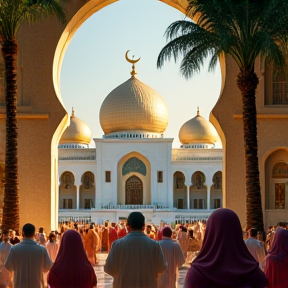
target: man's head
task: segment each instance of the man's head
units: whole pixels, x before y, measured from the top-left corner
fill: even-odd
[[[30,223],[26,223],[23,227],[22,229],[22,233],[24,238],[33,238],[35,235],[35,231],[36,229],[34,225]]]
[[[56,235],[52,232],[51,232],[48,237],[50,242],[55,242],[56,238]]]
[[[44,228],[42,227],[39,228],[39,233],[43,233],[44,232]]]
[[[253,228],[252,227],[249,231],[249,236],[254,238],[257,237],[257,229]]]
[[[147,225],[146,228],[146,232],[149,233],[151,232],[151,225]]]
[[[129,214],[127,221],[127,223],[131,230],[143,230],[145,226],[145,219],[144,215],[140,212],[133,212]]]
[[[166,226],[167,227],[164,227],[162,231],[163,235],[163,237],[171,238],[172,234],[172,231],[170,227]]]
[[[10,237],[9,231],[3,231],[2,238],[2,239],[4,242],[8,242],[8,241]]]

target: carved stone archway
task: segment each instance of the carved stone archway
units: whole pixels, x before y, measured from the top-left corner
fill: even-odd
[[[54,18],[46,19],[32,25],[28,23],[21,26],[17,36],[19,47],[19,54],[17,75],[18,93],[18,112],[19,132],[18,145],[19,149],[18,158],[20,194],[20,225],[27,223],[32,223],[37,227],[41,226],[48,231],[58,229],[58,144],[62,134],[69,123],[69,117],[64,108],[61,97],[59,81],[61,66],[67,48],[73,36],[80,26],[92,15],[106,6],[118,0],[66,0],[65,6],[67,25],[63,26]],[[162,2],[183,12],[185,11],[183,4],[185,0],[161,0]],[[5,107],[0,105],[0,132],[5,125]],[[0,133],[0,144],[5,143],[5,134]],[[4,160],[4,151],[0,147],[0,161]]]
[[[141,180],[141,179],[134,175],[127,179],[125,186],[125,196],[126,194],[125,200],[125,204],[128,205],[142,205],[143,203],[143,184]]]

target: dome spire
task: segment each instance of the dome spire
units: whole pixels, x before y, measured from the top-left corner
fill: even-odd
[[[197,116],[200,116],[199,105],[197,108]]]
[[[74,107],[72,107],[72,112],[71,117],[72,117],[76,116],[74,114],[75,110],[74,112]]]
[[[132,70],[130,74],[131,74],[132,78],[135,78],[135,76],[137,73],[135,70],[135,66],[134,64],[138,62],[141,58],[141,57],[135,60],[134,61],[134,56],[133,54],[132,59],[128,58],[128,52],[131,50],[128,50],[125,55],[126,60],[130,63],[132,64]]]

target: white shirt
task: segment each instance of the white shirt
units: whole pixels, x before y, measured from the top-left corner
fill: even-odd
[[[46,248],[48,252],[49,256],[53,263],[55,262],[58,252],[59,248],[59,246],[57,242],[52,242],[48,241],[46,244]]]
[[[263,270],[265,263],[265,252],[264,248],[260,242],[256,239],[252,237],[249,237],[246,241],[245,239],[245,243],[249,251],[254,258],[259,264],[260,268]]]
[[[52,265],[52,262],[48,255],[46,248],[40,245],[35,241],[31,239],[24,238],[22,242],[12,247],[9,254],[5,264],[6,269],[11,272],[14,271],[14,288],[43,288],[43,272],[48,272]]]
[[[146,235],[139,231],[132,231],[124,237],[113,242],[112,246],[104,267],[104,271],[114,277],[113,288],[157,288],[157,280],[158,274],[162,274],[166,270],[167,266],[162,250],[158,242],[151,239]]]
[[[161,288],[175,288],[176,286],[177,277],[178,273],[178,268],[184,264],[185,262],[185,258],[183,254],[180,246],[177,242],[172,240],[171,238],[163,237],[163,240],[159,242],[163,252],[168,265],[168,269],[165,271],[161,277],[160,281],[158,283],[158,287]]]
[[[11,280],[11,273],[6,269],[4,265],[6,261],[8,255],[10,251],[11,247],[13,247],[13,245],[9,242],[1,242],[0,247],[0,286],[2,287],[6,287],[9,283]]]

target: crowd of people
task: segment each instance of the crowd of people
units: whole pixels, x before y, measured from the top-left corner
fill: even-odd
[[[151,223],[145,224],[145,218],[141,212],[131,212],[126,222],[114,223],[106,222],[101,225],[66,222],[60,224],[59,231],[52,231],[47,235],[41,226],[36,233],[36,227],[30,223],[24,224],[21,237],[11,230],[2,232],[0,248],[0,288],[40,288],[44,287],[57,288],[88,288],[97,287],[97,276],[93,268],[97,263],[97,253],[101,251],[109,253],[103,270],[114,278],[113,283],[113,288],[177,288],[178,269],[185,263],[190,266],[185,279],[184,288],[228,288],[233,287],[246,288],[288,288],[288,281],[285,272],[288,266],[288,238],[287,223],[280,222],[274,227],[269,227],[265,243],[261,234],[254,228],[250,229],[248,234],[242,231],[239,219],[235,212],[229,209],[222,208],[214,211],[208,220],[198,220],[191,223],[184,223],[173,225],[162,223],[158,226]]]

